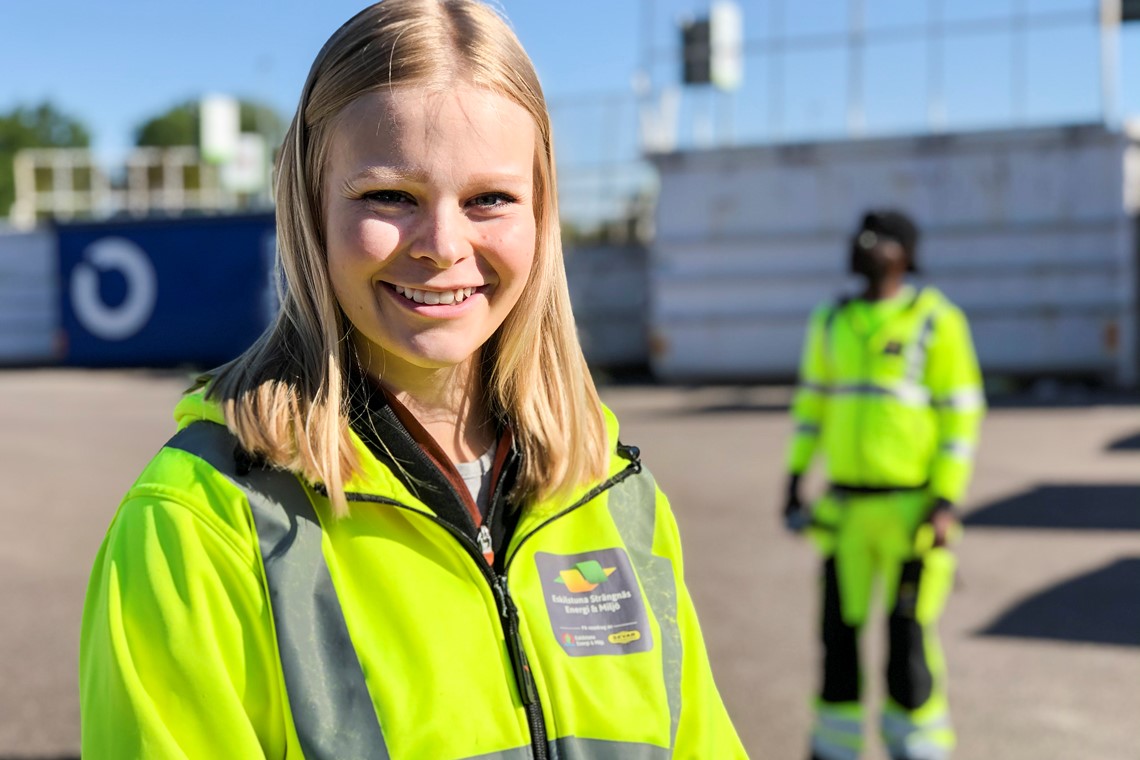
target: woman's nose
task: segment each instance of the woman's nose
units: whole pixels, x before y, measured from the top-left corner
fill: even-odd
[[[469,256],[472,249],[469,237],[470,220],[457,208],[431,207],[421,218],[421,223],[411,256],[433,262],[437,268],[448,268]]]

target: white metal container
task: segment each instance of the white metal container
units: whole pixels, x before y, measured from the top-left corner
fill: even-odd
[[[0,365],[27,364],[54,362],[58,357],[56,341],[59,328],[59,310],[56,268],[55,236],[46,230],[28,233],[0,233]]]
[[[918,282],[937,286],[967,312],[985,373],[1025,375],[1064,373],[1096,374],[1127,386],[1137,382],[1137,236],[1134,218],[1140,198],[1140,148],[1135,137],[1092,125],[943,135],[717,149],[655,156],[662,184],[650,261],[650,365],[661,380],[786,379],[795,376],[806,319],[815,304],[855,288],[847,273],[850,235],[866,209],[893,206],[909,213],[921,227]]]
[[[565,261],[568,282],[578,334],[587,361],[593,367],[615,370],[646,366],[647,358],[646,326],[647,322],[647,253],[643,247],[633,244],[596,244],[569,248],[566,252]]]

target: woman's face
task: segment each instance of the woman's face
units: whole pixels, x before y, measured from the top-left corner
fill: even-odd
[[[408,87],[365,94],[342,110],[332,133],[323,183],[327,256],[332,286],[340,306],[355,328],[354,343],[364,363],[387,379],[414,378],[422,371],[453,367],[472,360],[518,302],[531,270],[536,244],[533,173],[536,130],[530,115],[517,103],[485,90],[462,85],[443,91]]]

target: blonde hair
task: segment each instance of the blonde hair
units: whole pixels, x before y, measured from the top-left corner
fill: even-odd
[[[218,369],[208,381],[208,394],[221,402],[227,424],[248,451],[325,486],[338,516],[348,513],[343,484],[360,466],[348,430],[346,379],[354,361],[347,333],[351,328],[333,293],[326,261],[323,228],[322,175],[336,116],[365,92],[403,85],[446,85],[459,80],[509,98],[531,114],[537,130],[534,176],[536,249],[530,277],[519,301],[484,349],[481,375],[490,413],[511,423],[522,461],[513,496],[517,500],[552,496],[604,475],[608,454],[604,415],[577,339],[563,263],[558,218],[554,156],[549,115],[534,67],[507,22],[478,0],[384,0],[361,11],[332,35],[315,59],[277,161],[276,189],[279,262],[284,274],[281,309],[275,323],[241,356]]]

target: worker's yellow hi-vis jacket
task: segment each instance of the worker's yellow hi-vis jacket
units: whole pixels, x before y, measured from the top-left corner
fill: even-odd
[[[859,488],[927,488],[931,496],[958,503],[969,481],[978,431],[985,405],[978,365],[965,316],[936,289],[905,287],[895,298],[877,302],[852,300],[822,305],[812,314],[802,357],[800,379],[791,411],[796,428],[788,452],[788,468],[795,475],[807,470],[817,450],[825,456],[828,479],[835,485]]]
[[[450,528],[354,435],[363,470],[347,484],[352,512],[335,520],[323,492],[282,471],[242,467],[218,408],[198,394],[185,397],[175,412],[180,431],[156,456],[124,498],[96,560],[83,616],[80,665],[83,758],[90,760],[139,758],[430,759],[740,758],[745,756],[713,681],[693,605],[684,584],[678,531],[667,501],[629,447],[617,444],[617,422],[606,410],[614,453],[608,479],[557,502],[527,504],[510,541],[501,573],[485,562],[477,545]]]

